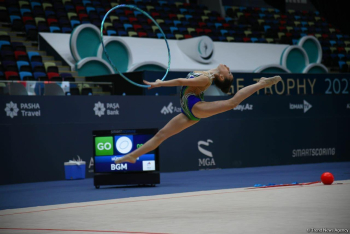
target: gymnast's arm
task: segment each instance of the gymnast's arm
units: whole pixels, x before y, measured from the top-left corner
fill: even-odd
[[[168,81],[164,81],[160,80],[159,79],[154,82],[143,81],[145,84],[150,85],[149,89],[150,89],[158,87],[165,87],[184,86],[205,86],[208,82],[209,77],[202,75],[201,76],[194,78],[190,79],[182,78],[173,79]]]

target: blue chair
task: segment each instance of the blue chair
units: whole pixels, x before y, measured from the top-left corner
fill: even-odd
[[[1,49],[3,45],[10,45],[10,42],[6,41],[0,41],[0,49]]]
[[[107,30],[107,35],[110,36],[117,35],[117,32],[114,30]]]
[[[2,61],[2,65],[6,70],[6,67],[11,66],[17,65],[16,64],[16,62],[12,61]]]
[[[293,45],[297,45],[299,41],[298,39],[294,39],[292,40],[293,44]]]
[[[63,27],[62,29],[62,33],[71,33],[72,31],[72,29],[67,27]]]
[[[162,6],[162,5],[167,3],[167,1],[158,1],[159,5]]]
[[[222,36],[225,36],[228,32],[228,30],[221,29],[223,30],[220,30]]]
[[[340,38],[343,38],[343,35],[339,34],[336,35],[339,41]]]
[[[181,14],[184,14],[182,13],[187,12],[187,9],[183,8],[178,9],[180,10]]]
[[[160,40],[160,38],[164,38],[162,34],[163,33],[157,33],[157,36]]]
[[[45,11],[46,18],[47,17],[51,15],[54,15],[55,17],[55,12],[51,11]]]
[[[37,81],[39,77],[43,77],[46,76],[46,73],[40,72],[34,72],[34,77]]]
[[[19,10],[17,7],[8,7],[7,9],[10,15],[16,14],[15,15],[21,12]]]
[[[227,41],[227,38],[224,36],[220,36],[218,37],[219,41]]]
[[[191,25],[190,24],[190,22],[186,21],[182,21],[182,25],[185,26]]]
[[[35,67],[38,66],[43,66],[43,63],[39,62],[31,62],[32,67],[33,71]]]
[[[71,24],[71,26],[73,29],[76,25],[80,25],[80,21],[76,20],[71,20],[70,22]]]
[[[264,25],[264,28],[265,32],[272,27],[268,25]]]
[[[89,7],[91,6],[87,7],[86,8],[87,13],[88,15],[91,11],[95,11],[97,10],[93,7]]]
[[[179,28],[178,28],[180,33],[183,34],[185,32],[187,32],[187,28],[181,27]]]
[[[333,45],[337,44],[337,42],[333,40],[328,41],[330,42],[331,46],[335,46]]]
[[[28,34],[29,30],[34,29],[36,30],[37,29],[36,26],[32,25],[25,25],[25,29]]]
[[[166,25],[172,26],[173,25],[173,21],[168,19],[167,19],[164,21]]]
[[[259,13],[259,17],[263,19],[264,17],[265,19],[266,15],[262,13]]]
[[[252,37],[251,40],[253,43],[258,41],[258,38]]]
[[[61,29],[59,27],[55,26],[50,26],[50,32],[58,31],[61,32]]]
[[[103,13],[103,16],[106,12],[105,9],[100,7],[98,8],[96,8],[97,13],[99,14]]]
[[[28,52],[27,53],[27,54],[29,58],[30,62],[32,58],[34,56],[39,56],[41,55],[37,52],[30,51]]]
[[[234,20],[230,17],[226,17],[225,19],[228,24],[230,22]]]
[[[125,31],[118,30],[118,35],[121,36],[128,36],[127,32]]]
[[[16,15],[10,15],[10,19],[12,24],[14,20],[21,20],[21,17]]]
[[[124,24],[124,28],[126,32],[128,28],[132,28],[134,27],[130,24]]]
[[[38,27],[38,31],[41,32],[49,32],[50,31],[48,27],[45,25],[39,25]]]
[[[137,17],[138,15],[142,15],[142,13],[138,11],[134,11],[134,16]]]
[[[176,28],[178,24],[179,25],[180,24],[181,26],[181,21],[177,20],[174,20],[173,23]]]
[[[75,10],[75,9],[73,5],[65,5],[66,12],[69,12],[69,10]]]
[[[24,61],[17,61],[17,65],[19,72],[21,68],[23,66],[30,66],[28,62]]]
[[[31,10],[30,9],[22,8],[24,9],[20,9],[21,13],[22,17],[23,15],[23,14],[27,12],[31,13]]]
[[[176,27],[170,27],[171,33],[173,33],[173,32],[178,30],[178,28]]]
[[[85,0],[83,1],[82,1],[84,6],[88,4],[91,4],[91,1]]]
[[[20,78],[22,81],[23,79],[23,78],[28,76],[32,76],[34,75],[30,72],[22,71],[23,72],[19,72]]]
[[[215,23],[215,27],[217,28],[222,27],[222,24],[220,23]]]
[[[217,18],[218,17],[212,16],[209,17],[209,22],[215,22]]]
[[[167,39],[175,39],[175,35],[170,33],[171,34],[166,34]]]
[[[340,60],[342,59],[346,57],[345,56],[344,54],[338,54],[339,61]]]
[[[35,6],[41,6],[41,3],[37,2],[31,2],[32,9],[34,9]]]
[[[235,36],[233,35],[237,32],[234,30],[228,30],[228,34],[231,36]]]

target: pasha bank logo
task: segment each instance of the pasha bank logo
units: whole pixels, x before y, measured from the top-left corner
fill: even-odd
[[[106,114],[109,115],[119,115],[119,113],[120,107],[118,103],[101,103],[100,101],[94,104],[93,112],[94,111],[96,116],[100,117]]]
[[[198,144],[198,148],[199,152],[200,152],[206,156],[208,157],[204,158],[199,158],[199,167],[214,166],[216,165],[213,157],[213,153],[209,150],[207,148],[211,142],[212,143],[214,142],[210,139],[206,140],[208,141],[199,141]],[[203,146],[206,146],[204,149]]]

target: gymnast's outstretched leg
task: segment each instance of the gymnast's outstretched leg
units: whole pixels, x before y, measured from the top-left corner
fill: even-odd
[[[182,113],[180,113],[172,119],[160,130],[158,132],[155,136],[148,141],[141,147],[137,149],[129,154],[117,159],[115,162],[116,164],[124,162],[128,162],[135,163],[136,159],[142,155],[147,153],[157,148],[163,141],[172,136],[197,123],[198,121],[191,120]]]
[[[238,91],[235,96],[230,99],[221,101],[209,102],[199,102],[194,105],[192,109],[192,113],[198,118],[206,118],[226,111],[231,110],[241,103],[244,100],[259,90],[272,85],[276,84],[281,80],[281,76],[276,76],[269,78],[261,78],[257,83],[243,88]]]

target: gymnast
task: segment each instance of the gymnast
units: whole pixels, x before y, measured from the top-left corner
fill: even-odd
[[[277,84],[281,79],[280,75],[268,78],[263,77],[256,83],[241,89],[231,98],[227,100],[208,102],[204,102],[204,91],[211,86],[212,82],[225,93],[228,93],[233,80],[233,76],[226,65],[221,64],[216,68],[206,71],[198,71],[190,72],[186,78],[180,78],[167,81],[157,80],[154,82],[149,82],[144,80],[144,83],[150,86],[149,89],[160,87],[165,87],[182,86],[180,96],[180,100],[182,112],[173,118],[152,138],[141,147],[126,155],[115,160],[116,165],[124,162],[135,163],[137,158],[155,149],[164,141],[170,137],[197,123],[202,118],[207,118],[211,116],[231,110],[241,103],[244,100],[259,90]]]

